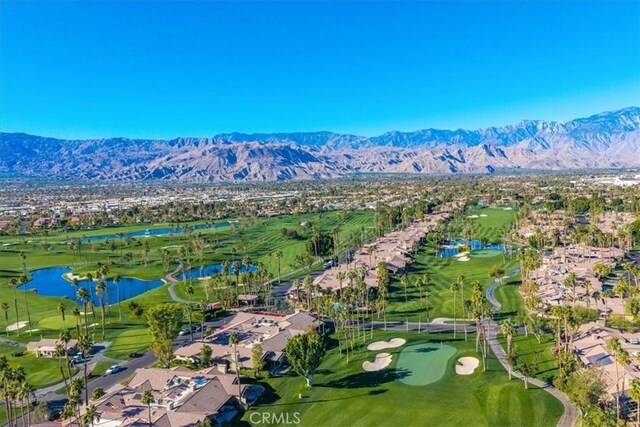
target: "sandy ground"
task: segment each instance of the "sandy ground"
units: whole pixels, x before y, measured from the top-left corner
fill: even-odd
[[[381,370],[388,366],[392,362],[392,358],[391,354],[387,353],[380,353],[375,356],[374,362],[364,361],[362,364],[363,369],[368,372],[372,372]]]
[[[405,344],[407,340],[400,338],[394,338],[387,342],[385,341],[377,341],[372,343],[368,345],[367,349],[372,351],[376,351],[385,349],[390,348],[396,348],[401,346]]]
[[[22,328],[26,326],[29,323],[26,321],[20,321],[7,326],[6,329],[6,331],[12,332]]]
[[[480,216],[476,215],[471,215],[467,216],[467,218],[477,218]]]
[[[486,217],[489,215],[485,214],[480,214],[480,217]]]
[[[505,207],[504,210],[512,210],[512,207]]]
[[[458,358],[458,362],[455,367],[455,370],[458,375],[471,375],[474,371],[479,365],[479,360],[474,357],[463,357],[459,359]]]
[[[462,252],[460,253],[459,253],[455,255],[453,256],[457,258],[465,257],[469,255],[469,252]]]
[[[458,261],[465,262],[470,261],[470,258],[468,256],[464,256],[459,258],[458,257]]]

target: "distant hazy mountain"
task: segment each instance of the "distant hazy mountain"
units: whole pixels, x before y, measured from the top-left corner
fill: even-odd
[[[0,173],[68,179],[219,181],[251,180],[255,181],[330,178],[359,173],[449,173],[492,172],[510,169],[556,170],[578,168],[640,167],[640,107],[631,107],[567,122],[525,121],[509,126],[476,130],[442,130],[430,129],[413,132],[392,131],[373,138],[327,132],[314,132],[259,134],[221,134],[208,138],[179,138],[171,140],[135,140],[124,138],[88,140],[63,140],[17,133],[0,133]]]

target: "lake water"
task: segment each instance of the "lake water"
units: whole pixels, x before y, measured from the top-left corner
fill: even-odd
[[[122,234],[122,239],[138,237],[146,237],[171,235],[184,233],[186,229],[184,228],[173,228],[168,227],[164,228],[159,228],[143,230],[132,232],[122,233]],[[201,224],[187,227],[190,231],[194,231],[215,228],[219,228],[229,226],[234,222],[232,221],[226,221],[208,225],[206,224]],[[116,240],[121,238],[118,234],[111,234],[109,235],[91,236],[79,238],[83,242],[99,241],[109,239]]]
[[[447,241],[444,247],[439,250],[437,254],[438,257],[450,257],[454,256],[459,253],[457,247],[463,244],[468,244],[472,250],[478,250],[485,249],[500,251],[504,251],[505,247],[504,244],[495,244],[491,243],[483,244],[477,240],[468,240],[461,238],[453,239]]]
[[[59,297],[65,297],[71,300],[76,300],[77,288],[84,287],[90,294],[95,304],[99,306],[99,299],[95,292],[96,281],[80,280],[76,288],[63,275],[72,271],[70,267],[53,267],[33,271],[31,280],[19,289],[26,287],[27,291],[33,289],[40,295]],[[120,301],[126,300],[163,285],[163,280],[145,280],[129,277],[121,277],[119,284]],[[105,305],[118,303],[118,286],[110,279],[106,279],[107,293],[105,297]],[[221,264],[214,264],[203,267],[203,276],[209,276],[221,272],[222,268]],[[190,271],[185,272],[188,278],[200,278],[200,268],[196,267]],[[257,271],[258,267],[250,266],[248,268],[242,267],[240,271]],[[233,275],[231,268],[228,275]]]

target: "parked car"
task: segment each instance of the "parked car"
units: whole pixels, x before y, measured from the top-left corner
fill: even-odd
[[[76,355],[71,358],[71,361],[73,364],[77,364],[84,363],[84,358],[81,356],[83,355]]]
[[[105,374],[108,375],[114,374],[123,370],[125,369],[120,365],[114,365],[112,366],[106,370]]]
[[[195,324],[191,326],[191,330],[194,332],[200,332],[202,329],[201,325],[197,324]]]
[[[186,329],[182,329],[179,333],[179,336],[184,336],[189,335],[191,334],[191,330],[188,328],[184,328]]]

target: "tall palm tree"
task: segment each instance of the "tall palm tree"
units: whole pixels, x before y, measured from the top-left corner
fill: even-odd
[[[32,325],[31,323],[29,307],[27,295],[28,293],[26,283],[28,282],[28,278],[25,274],[21,275],[19,281],[20,283],[23,287],[23,293],[25,305],[27,316],[27,321],[29,328],[29,335],[32,335]]]
[[[507,355],[508,357],[512,356],[513,347],[512,344],[513,337],[517,332],[517,328],[514,322],[509,318],[503,322],[500,326],[502,334],[505,336],[507,343]],[[511,363],[509,363],[509,377],[511,380],[512,368]]]
[[[81,313],[79,308],[76,304],[72,309],[72,313],[76,321],[76,336],[79,337],[80,335],[80,323]]]
[[[238,261],[234,261],[232,264],[232,268],[233,272],[236,277],[235,285],[236,289],[236,306],[238,306],[238,308],[240,304],[239,301],[239,276],[241,267],[241,263]]]
[[[619,371],[619,364],[629,358],[628,352],[625,357],[626,350],[623,349],[619,340],[617,337],[612,337],[606,345],[607,350],[613,353],[614,357],[616,377],[616,408],[617,418],[620,419],[620,391],[619,384],[620,386]]]
[[[235,368],[236,378],[238,386],[238,398],[241,403],[241,384],[239,374],[239,370],[240,370],[238,354],[237,349],[237,345],[239,341],[238,334],[234,332],[230,334],[229,343],[234,346],[234,354]]]
[[[106,286],[105,282],[101,278],[98,282],[96,286],[96,294],[98,297],[100,302],[101,312],[102,339],[103,341],[105,338],[105,314],[104,299],[106,291]]]
[[[152,427],[151,410],[151,404],[155,403],[155,399],[151,391],[149,390],[145,390],[143,394],[141,399],[141,403],[147,406],[148,410],[148,425]]]
[[[19,285],[17,279],[13,278],[9,281],[10,286],[13,288],[14,294],[14,305],[16,317],[16,335],[18,336],[20,335],[19,318],[19,312],[17,298],[17,288]]]
[[[3,302],[0,306],[0,307],[4,313],[5,321],[5,328],[7,336],[9,336],[8,323],[9,318],[8,315],[9,309],[9,305],[5,302]]]
[[[88,361],[87,362],[88,353],[92,347],[92,342],[90,337],[87,333],[79,337],[78,344],[78,348],[83,356],[84,362],[84,382],[85,398],[85,402],[89,402],[88,389],[88,371],[87,367]]]
[[[117,273],[113,278],[113,282],[116,286],[117,299],[119,315],[119,321],[122,322],[121,298],[120,293],[120,289],[119,285],[121,278]]]
[[[283,252],[279,249],[278,249],[274,252],[274,256],[275,256],[277,260],[278,270],[278,283],[281,283],[281,275],[282,277],[281,270],[281,261],[283,256]]]
[[[456,337],[457,327],[456,306],[456,302],[457,294],[460,290],[460,286],[458,282],[453,282],[450,287],[450,290],[453,294],[453,307],[454,329],[454,340]]]
[[[63,324],[63,330],[66,330],[66,324],[65,319],[66,321],[65,315],[65,311],[66,309],[64,303],[60,302],[57,307],[57,310],[60,314],[62,318]]]
[[[90,297],[88,292],[87,291],[84,287],[80,287],[77,292],[77,297],[81,300],[83,305],[84,319],[85,329],[85,333],[88,334],[88,327],[87,308],[89,301]]]

